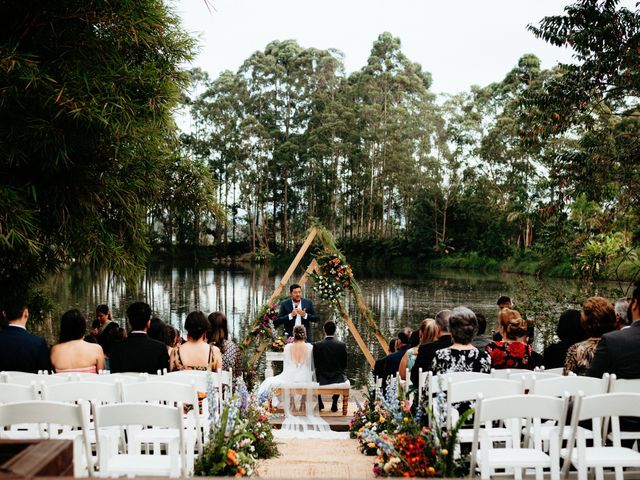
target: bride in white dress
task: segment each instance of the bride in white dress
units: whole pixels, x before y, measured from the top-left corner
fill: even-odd
[[[294,341],[284,347],[284,361],[283,372],[276,376],[265,379],[258,389],[258,393],[261,398],[270,394],[275,388],[280,391],[280,398],[273,396],[271,404],[275,407],[282,406],[286,415],[281,428],[277,433],[277,437],[297,437],[342,438],[343,434],[331,431],[328,423],[316,415],[317,397],[311,393],[318,385],[315,379],[315,372],[313,363],[312,344],[306,343],[306,330],[304,326],[300,325],[293,328]]]

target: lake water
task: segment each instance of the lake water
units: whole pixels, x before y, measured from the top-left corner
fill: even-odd
[[[269,267],[235,266],[184,267],[156,265],[148,267],[137,288],[129,288],[122,282],[105,275],[93,275],[82,269],[74,269],[49,279],[44,288],[55,302],[54,324],[61,313],[70,308],[78,308],[86,314],[89,321],[93,320],[96,305],[105,303],[110,306],[114,319],[124,326],[126,306],[135,300],[143,300],[150,304],[155,315],[175,326],[182,332],[184,319],[190,311],[201,310],[207,313],[218,311],[224,312],[229,321],[230,333],[237,342],[243,340],[255,320],[256,313],[266,302],[282,278],[287,266],[280,271]],[[405,325],[416,329],[422,319],[432,317],[441,309],[463,305],[484,314],[489,322],[488,331],[494,328],[498,310],[495,302],[500,295],[510,295],[517,306],[522,290],[521,277],[532,289],[553,285],[557,288],[569,289],[573,282],[544,280],[508,274],[480,274],[464,272],[385,272],[381,274],[359,275],[356,269],[356,277],[362,290],[365,302],[385,336],[389,338]],[[338,337],[346,341],[349,351],[349,376],[354,380],[363,381],[367,375],[366,360],[341,318],[337,317]],[[343,302],[375,358],[383,352],[373,334],[369,331],[352,298],[346,295]],[[321,323],[335,316],[331,309],[320,301],[309,284],[303,290],[304,296],[312,299],[321,319],[313,334],[315,339],[321,338]],[[300,267],[290,282],[297,281],[303,272]]]

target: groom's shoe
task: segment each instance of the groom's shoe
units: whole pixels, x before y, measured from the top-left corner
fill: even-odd
[[[320,395],[318,395],[318,407],[320,411],[324,410],[324,405],[322,399]]]
[[[337,412],[338,410],[337,400],[335,397],[332,401],[331,411],[333,412]]]

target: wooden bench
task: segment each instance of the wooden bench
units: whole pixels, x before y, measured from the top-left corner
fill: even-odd
[[[343,400],[342,405],[342,415],[345,416],[347,415],[350,390],[350,385],[346,386],[343,384],[336,384],[334,385],[329,385],[310,387],[288,387],[289,394],[298,395],[307,395],[310,391],[312,396],[323,395],[341,395]],[[274,395],[281,397],[285,389],[281,387],[279,387],[273,390]]]

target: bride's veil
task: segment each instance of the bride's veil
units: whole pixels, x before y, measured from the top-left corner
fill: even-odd
[[[345,434],[331,431],[329,424],[319,415],[317,396],[313,394],[313,390],[318,387],[315,376],[315,372],[313,364],[312,345],[307,343],[308,351],[304,363],[297,363],[293,361],[290,351],[285,353],[283,373],[288,371],[278,383],[278,387],[282,393],[282,406],[285,417],[281,428],[277,435],[279,437],[296,437],[333,439],[338,438],[345,438]]]

